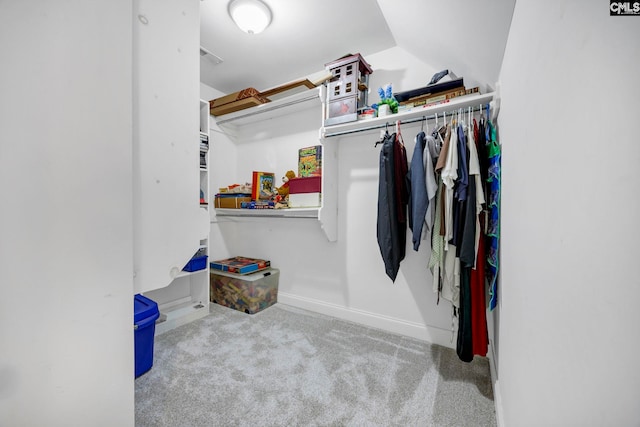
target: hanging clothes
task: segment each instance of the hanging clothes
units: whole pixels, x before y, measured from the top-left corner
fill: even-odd
[[[483,231],[484,225],[484,216],[481,215],[479,231],[480,231],[480,238],[478,244],[477,260],[476,267],[471,271],[470,286],[471,308],[472,346],[474,355],[486,356],[488,351],[488,332],[486,312],[485,270],[484,266],[485,252],[484,248],[485,244],[485,236]]]
[[[460,254],[461,272],[460,295],[459,323],[457,347],[459,358],[464,361],[470,362],[473,358],[473,341],[472,337],[473,325],[472,309],[473,303],[472,296],[471,283],[472,271],[475,260],[475,230],[477,213],[475,204],[476,194],[475,180],[469,180],[467,190],[467,198],[463,205],[464,211],[464,215],[461,221],[462,233]]]
[[[496,140],[496,127],[483,116],[476,122],[469,108],[467,120],[462,120],[459,112],[457,120],[438,128],[430,135],[422,131],[417,134],[409,168],[397,121],[395,133],[384,137],[380,154],[380,171],[377,232],[378,242],[387,274],[394,282],[406,253],[407,222],[411,231],[412,248],[417,252],[429,231],[431,248],[428,265],[433,275],[433,290],[439,297],[452,302],[452,337],[456,336],[456,351],[461,361],[470,362],[476,355],[485,356],[488,351],[487,304],[491,310],[496,306],[499,264],[501,149]]]
[[[472,317],[471,284],[470,286],[471,267],[463,267],[461,273],[460,296],[460,304],[458,312],[458,317],[459,321],[456,348],[459,359],[465,362],[471,362],[474,356],[473,351],[472,324]]]
[[[485,186],[488,179],[489,156],[487,146],[486,130],[484,117],[481,117],[479,122],[477,131],[476,135],[478,154],[480,165],[480,171],[482,182],[484,183],[483,186]],[[476,124],[475,119],[473,124]],[[486,190],[484,194],[487,194]]]
[[[488,189],[489,193],[488,198],[487,250],[487,276],[490,297],[489,306],[491,310],[495,309],[497,302],[497,292],[498,282],[499,260],[500,220],[501,175],[501,148],[496,139],[496,130],[492,123],[488,120],[487,127],[488,155],[489,160],[488,173]]]
[[[468,145],[470,155],[469,160],[469,177],[475,181],[476,191],[476,228],[474,248],[475,257],[474,264],[474,269],[476,267],[478,256],[478,251],[481,232],[480,223],[480,217],[483,211],[483,207],[485,203],[484,191],[480,168],[480,162],[478,154],[477,131],[476,123],[474,118],[473,123],[473,127],[469,122],[468,136],[469,134]]]
[[[398,214],[398,219],[400,230],[399,238],[401,243],[400,255],[401,255],[400,261],[406,256],[406,234],[408,219],[408,215],[407,211],[408,205],[410,186],[408,171],[408,165],[406,151],[399,128],[399,121],[396,125],[396,138],[394,146],[394,182],[396,194],[396,207]]]
[[[423,131],[416,135],[414,149],[410,165],[409,173],[411,185],[409,201],[409,227],[412,232],[412,241],[414,251],[418,251],[421,241],[422,235],[422,231],[429,203],[429,199],[427,191],[426,182],[425,165],[423,156],[426,146],[426,135]]]
[[[442,220],[443,200],[442,198],[443,186],[442,180],[438,174],[437,179],[438,183],[435,200],[435,208],[433,230],[431,236],[431,252],[428,266],[431,271],[433,278],[433,292],[438,294],[438,304],[442,285],[441,275],[444,270],[444,238],[440,232]]]
[[[478,156],[477,137],[477,127],[474,119],[474,126],[469,125],[468,136],[468,146],[470,151],[469,170],[470,180],[474,180],[476,197],[475,232],[475,250],[474,265],[471,271],[470,284],[471,311],[470,315],[471,321],[472,355],[486,356],[488,349],[488,331],[486,313],[485,275],[484,262],[485,257],[484,244],[485,235],[483,231],[484,219],[484,212],[483,208],[485,201],[480,169],[480,161]]]
[[[461,361],[470,362],[477,355],[484,356],[488,353],[487,300],[491,309],[496,306],[498,265],[500,181],[500,147],[496,140],[495,126],[483,117],[478,121],[474,120],[469,109],[467,124],[460,119],[445,126],[444,139],[434,166],[435,194],[432,203],[433,221],[429,267],[433,275],[433,291],[438,294],[438,304],[441,297],[452,302],[452,333],[456,338],[456,351]],[[417,142],[416,151],[424,150]],[[486,291],[490,289],[488,299]]]
[[[437,183],[435,179],[433,167],[433,162],[431,154],[434,150],[435,140],[431,135],[428,136],[422,131],[416,135],[414,149],[409,171],[410,183],[409,212],[409,227],[412,231],[413,250],[418,251],[421,241],[425,239],[434,222],[434,201],[437,189]]]
[[[475,249],[464,244],[464,239],[468,240],[470,236],[464,232],[465,228],[465,220],[469,182],[469,149],[468,151],[466,136],[463,124],[458,124],[457,128],[458,140],[458,169],[457,173],[458,177],[455,184],[454,189],[453,216],[453,242],[457,249],[457,256],[462,257],[462,249],[466,250],[467,254]],[[475,197],[473,207],[475,208]]]
[[[426,239],[427,232],[432,231],[435,218],[435,201],[438,185],[435,174],[434,167],[435,162],[438,158],[440,149],[438,144],[433,136],[427,136],[427,143],[424,151],[423,160],[425,172],[425,181],[429,203],[428,202],[427,211],[425,215],[425,224],[424,228],[423,239]]]
[[[439,131],[435,129],[434,133],[436,138],[442,138],[442,144],[438,158],[434,167],[438,188],[436,192],[435,202],[436,206],[434,215],[433,230],[431,234],[431,255],[429,258],[429,268],[433,276],[433,292],[438,293],[438,303],[439,303],[443,285],[442,280],[442,276],[444,273],[444,259],[445,255],[444,244],[444,237],[445,233],[444,222],[444,185],[442,181],[442,169],[444,169],[449,151],[449,142],[451,138],[450,128],[446,124]]]
[[[404,259],[406,252],[406,239],[407,219],[406,210],[408,201],[407,180],[407,174],[408,168],[405,147],[397,138],[397,133],[385,135],[380,153],[380,163],[377,222],[377,235],[378,243],[385,266],[385,272],[394,282],[399,270],[400,262]]]
[[[442,145],[438,159],[435,165],[434,170],[436,174],[441,175],[443,167],[444,169],[448,157],[448,153],[450,141],[450,129],[449,125],[443,126],[444,132]]]
[[[456,255],[456,248],[450,241],[452,234],[451,224],[452,220],[453,191],[457,174],[457,132],[450,125],[446,125],[443,145],[435,169],[439,176],[439,194],[436,200],[436,218],[432,235],[432,254],[429,265],[434,275],[434,280],[437,284],[438,296],[451,302],[455,308],[459,306],[460,273],[460,264],[459,259]],[[434,291],[436,290],[434,282]]]

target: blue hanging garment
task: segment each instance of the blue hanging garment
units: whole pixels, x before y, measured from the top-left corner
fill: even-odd
[[[497,306],[497,292],[498,282],[499,260],[500,220],[501,175],[501,148],[496,139],[496,130],[494,125],[488,120],[487,128],[489,163],[487,183],[488,183],[488,192],[487,205],[488,213],[487,238],[486,257],[487,255],[487,269],[486,273],[489,289],[489,294],[490,298],[489,305],[491,311]]]

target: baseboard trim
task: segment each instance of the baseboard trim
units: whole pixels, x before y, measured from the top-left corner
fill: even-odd
[[[495,352],[494,347],[492,343],[490,343],[489,361],[490,369],[491,381],[493,390],[495,410],[496,415],[497,427],[505,427],[502,403],[500,386],[497,373],[497,368],[495,362]]]
[[[286,293],[278,291],[278,302],[287,305],[331,316],[356,323],[394,333],[400,334],[432,343],[455,349],[451,331],[440,328],[408,321],[335,304],[325,302],[319,300]]]

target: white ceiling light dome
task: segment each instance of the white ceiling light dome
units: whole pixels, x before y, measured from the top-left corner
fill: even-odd
[[[229,14],[238,27],[243,31],[250,34],[257,34],[263,31],[270,24],[272,17],[271,11],[267,5],[260,0],[232,0],[229,4]]]

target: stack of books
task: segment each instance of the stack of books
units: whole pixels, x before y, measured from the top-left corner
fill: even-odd
[[[208,135],[201,133],[200,136],[200,151],[207,152],[209,148],[209,144]]]
[[[244,209],[274,209],[275,207],[275,202],[271,200],[251,200],[253,201],[249,201],[241,202],[241,208]]]
[[[432,84],[425,87],[395,94],[394,95],[399,103],[398,111],[405,111],[417,108],[424,108],[435,105],[446,103],[455,98],[472,94],[479,93],[479,87],[475,87],[467,89],[464,85],[463,78],[457,78],[452,80],[441,83]]]

